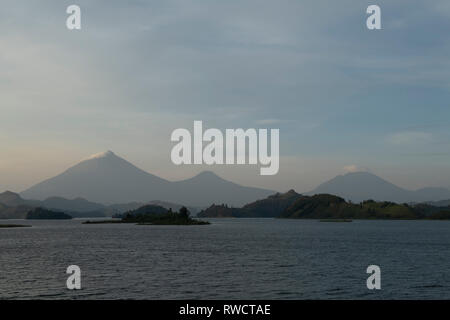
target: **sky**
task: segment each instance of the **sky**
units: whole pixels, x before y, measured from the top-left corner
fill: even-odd
[[[352,171],[369,171],[398,185],[410,189],[432,186],[450,187],[450,4],[447,0],[421,1],[300,0],[154,1],[16,1],[4,0],[0,12],[0,190],[21,191],[36,183],[60,173],[91,154],[111,150],[144,170],[170,180],[185,179],[203,170],[212,170],[224,178],[241,184],[283,191],[293,188],[299,192],[306,192],[339,174]],[[206,128],[280,128],[280,170],[276,176],[259,176],[259,166],[223,166],[175,165],[170,161],[171,133],[176,128],[193,129],[193,120],[202,120]],[[66,8],[72,4],[80,5],[82,15],[82,29],[71,31],[66,28]],[[381,7],[382,30],[368,30],[366,8],[373,3]]]

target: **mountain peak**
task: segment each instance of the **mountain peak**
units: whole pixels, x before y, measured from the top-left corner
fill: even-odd
[[[112,151],[108,150],[107,151],[94,154],[90,156],[83,160],[85,160],[98,159],[112,157],[116,156]]]
[[[336,177],[320,185],[308,194],[332,194],[350,200],[357,202],[372,199],[378,201],[409,202],[416,202],[431,201],[439,199],[446,199],[450,197],[450,191],[442,188],[426,188],[415,191],[402,188],[372,173],[363,171],[358,171],[336,176]]]
[[[203,171],[196,175],[196,177],[218,177],[218,175],[216,175],[213,171],[205,170],[207,171]]]
[[[154,199],[191,206],[202,206],[220,202],[235,205],[241,205],[273,193],[273,191],[241,186],[223,179],[210,171],[202,172],[193,178],[181,181],[175,181],[171,182],[151,174],[138,168],[126,160],[110,151],[106,151],[91,156],[66,170],[58,175],[34,185],[21,193],[24,198],[29,199],[43,200],[49,197],[59,197],[70,199],[80,197],[90,201],[104,204],[138,202],[147,202]]]
[[[8,205],[17,205],[22,203],[23,201],[19,194],[10,191],[6,191],[2,193],[0,193],[0,203],[2,203]]]
[[[199,173],[195,176],[187,180],[191,180],[208,182],[219,181],[223,182],[227,181],[225,180],[212,171],[210,171],[206,170],[208,171],[203,171]]]
[[[366,176],[379,177],[374,174],[367,171],[357,171],[353,172],[349,172],[344,174],[343,176]]]
[[[16,193],[8,190],[6,191],[5,191],[2,193],[0,193],[0,196],[7,196],[16,197],[20,197],[19,194]]]

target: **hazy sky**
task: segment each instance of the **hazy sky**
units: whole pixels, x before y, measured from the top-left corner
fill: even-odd
[[[310,190],[320,183],[346,171],[367,170],[401,186],[413,189],[428,186],[450,186],[450,2],[446,0],[422,1],[298,0],[268,1],[229,0],[225,1],[5,1],[0,11],[0,191],[6,189],[20,191],[39,181],[57,174],[91,154],[111,150],[143,169],[170,180],[185,178],[207,168],[232,181],[283,191],[293,187],[300,192]],[[259,166],[174,166],[170,160],[170,134],[176,128],[192,128],[193,120],[203,120],[205,126],[217,128],[280,128],[281,160],[279,175],[267,177],[259,177]],[[82,31],[70,31],[65,27],[66,7],[75,3],[82,8]],[[366,9],[369,4],[378,4],[382,11],[382,30],[370,31],[366,28]]]

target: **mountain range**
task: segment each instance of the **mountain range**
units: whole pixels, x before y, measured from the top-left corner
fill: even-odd
[[[228,205],[223,207],[215,206],[218,211],[225,215],[233,215],[226,208],[245,207],[250,213],[261,204],[264,211],[271,206],[285,205],[282,199],[278,199],[276,195],[265,199],[276,192],[269,190],[242,186],[223,179],[208,170],[189,179],[171,182],[142,170],[110,151],[107,151],[90,157],[54,177],[39,183],[20,193],[6,192],[0,195],[0,215],[11,216],[37,206],[58,210],[78,216],[107,216],[135,209],[145,204],[153,204],[176,210],[185,205],[194,214],[214,203]],[[369,172],[355,172],[338,176],[320,185],[315,189],[302,195],[332,194],[353,202],[359,202],[371,199],[377,201],[390,201],[400,203],[417,203],[426,202],[435,206],[447,206],[450,200],[450,190],[443,188],[425,188],[417,190],[408,190],[397,186]],[[291,190],[284,197],[296,197],[299,195]],[[272,203],[267,205],[267,201]]]
[[[212,172],[206,171],[186,180],[172,182],[142,170],[110,151],[90,156],[84,160],[60,174],[37,184],[22,192],[21,196],[26,199],[44,200],[50,197],[57,197],[71,199],[80,197],[96,203],[107,204],[137,202],[146,203],[152,200],[175,203],[180,203],[186,206],[196,206],[201,207],[216,203],[227,203],[237,206],[262,198],[274,193],[274,191],[257,188],[242,186],[223,179]]]
[[[71,199],[67,199],[60,197],[51,197],[44,200],[29,200],[23,199],[19,194],[9,191],[0,193],[0,219],[24,219],[28,212],[36,208],[44,208],[48,210],[60,211],[70,215],[75,218],[88,217],[100,217],[111,216],[140,208],[145,205],[152,205],[162,207],[168,210],[178,211],[184,205],[156,200],[145,203],[137,202],[133,202],[109,205],[105,205],[88,201],[82,198]],[[202,209],[197,207],[187,207],[190,213],[195,216]]]

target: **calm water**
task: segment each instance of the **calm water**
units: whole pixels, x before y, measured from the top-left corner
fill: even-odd
[[[33,224],[32,228],[0,229],[0,298],[81,299],[315,299],[450,299],[450,221],[355,221],[351,223],[325,223],[311,220],[245,219],[210,219],[210,226],[139,226],[127,224],[119,225],[82,225],[81,220],[63,221],[4,221],[0,223]],[[67,276],[64,271],[71,263],[80,266],[82,273],[82,291],[68,291],[65,286]],[[371,263],[381,266],[382,290],[370,291],[366,288],[366,269]]]

